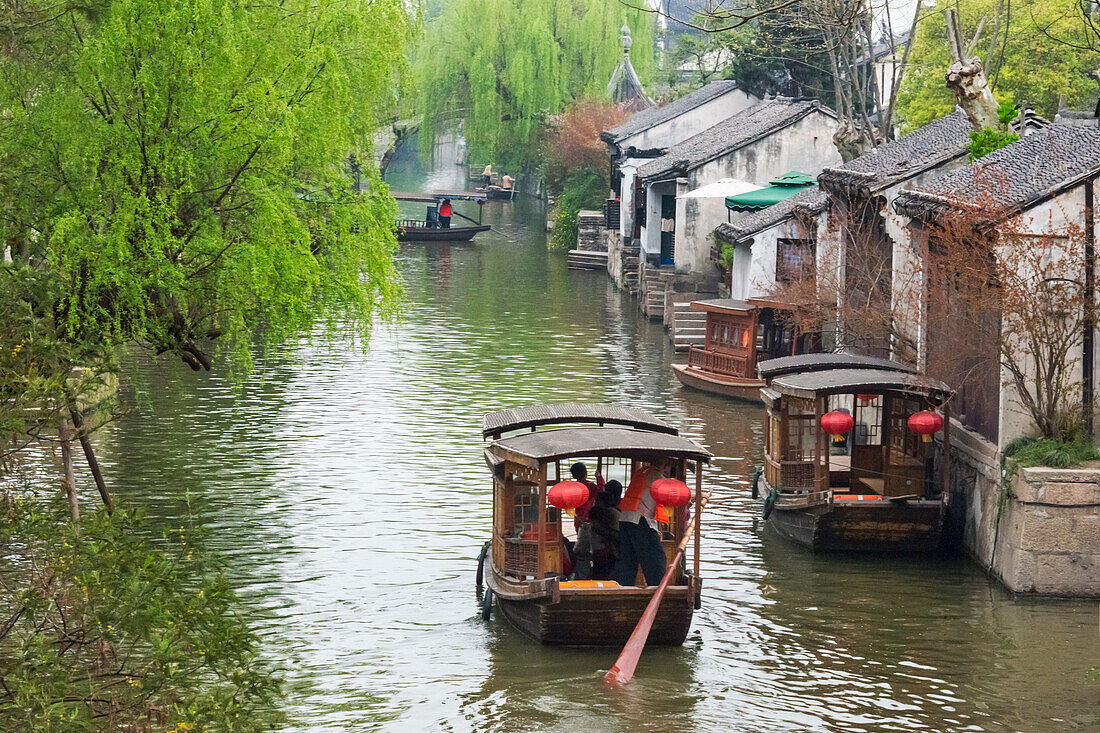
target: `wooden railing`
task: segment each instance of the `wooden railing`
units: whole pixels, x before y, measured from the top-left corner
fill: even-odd
[[[425,220],[411,219],[400,219],[396,221],[395,227],[400,228],[426,228],[434,226]]]
[[[706,350],[696,346],[691,346],[688,358],[688,365],[704,370],[727,375],[746,378],[754,377],[749,372],[748,358],[744,356],[728,355]]]

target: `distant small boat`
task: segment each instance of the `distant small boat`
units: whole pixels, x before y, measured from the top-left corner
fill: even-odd
[[[430,203],[434,205],[427,207],[427,219],[401,219],[394,223],[398,242],[466,242],[471,240],[476,234],[490,230],[492,226],[483,224],[481,220],[482,206],[488,198],[483,192],[457,192],[437,191],[430,194],[408,193],[391,193],[399,201]],[[476,221],[456,211],[452,212],[452,216],[471,222],[471,226],[442,227],[438,217],[438,206],[443,200],[453,201],[475,201],[478,205],[478,217]]]
[[[505,200],[510,201],[514,199],[515,187],[509,188],[504,188],[497,186],[491,185],[487,187],[479,187],[477,191],[486,195],[489,200]]]

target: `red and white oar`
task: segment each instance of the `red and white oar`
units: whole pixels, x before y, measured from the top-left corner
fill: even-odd
[[[632,678],[656,616],[660,603],[673,576],[678,569],[688,541],[692,538],[698,519],[698,515],[709,498],[709,492],[701,497],[699,509],[689,524],[678,547],[672,562],[668,565],[665,574],[623,649],[616,663],[605,676],[605,681],[617,685],[625,684]]]

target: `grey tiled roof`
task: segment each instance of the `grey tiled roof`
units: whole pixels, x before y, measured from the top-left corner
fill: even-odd
[[[650,108],[637,113],[620,126],[601,133],[601,139],[610,142],[616,142],[679,116],[707,102],[737,89],[737,82],[730,80],[718,80],[704,86],[663,106]]]
[[[763,209],[741,217],[733,223],[722,223],[715,229],[715,235],[724,242],[732,243],[740,241],[752,235],[765,230],[790,218],[797,212],[803,212],[813,215],[823,211],[827,202],[827,196],[823,191],[815,187]]]
[[[950,209],[969,209],[968,216],[975,215],[985,219],[995,219],[1024,209],[1045,199],[1085,177],[1100,172],[1100,129],[1056,124],[1043,128],[952,173],[915,188],[903,190],[895,201],[896,210],[908,216],[935,216]]]
[[[779,97],[758,103],[673,146],[663,155],[640,167],[637,174],[639,178],[647,179],[673,171],[686,171],[713,159],[725,153],[739,148],[797,122],[818,109],[833,117],[833,113],[814,100]]]
[[[849,162],[840,168],[826,168],[818,177],[819,182],[825,189],[841,189],[853,187],[866,191],[876,191],[947,162],[967,152],[969,148],[971,126],[964,112],[957,108],[953,113],[920,128],[898,139],[881,146]]]

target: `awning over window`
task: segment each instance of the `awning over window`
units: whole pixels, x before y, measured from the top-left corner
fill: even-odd
[[[762,189],[761,186],[746,181],[730,178],[725,178],[700,187],[677,197],[678,199],[732,197]]]
[[[794,196],[803,191],[816,185],[815,177],[799,172],[789,172],[772,179],[769,186],[753,191],[726,197],[725,201],[727,208],[736,211],[755,211],[766,208]]]

